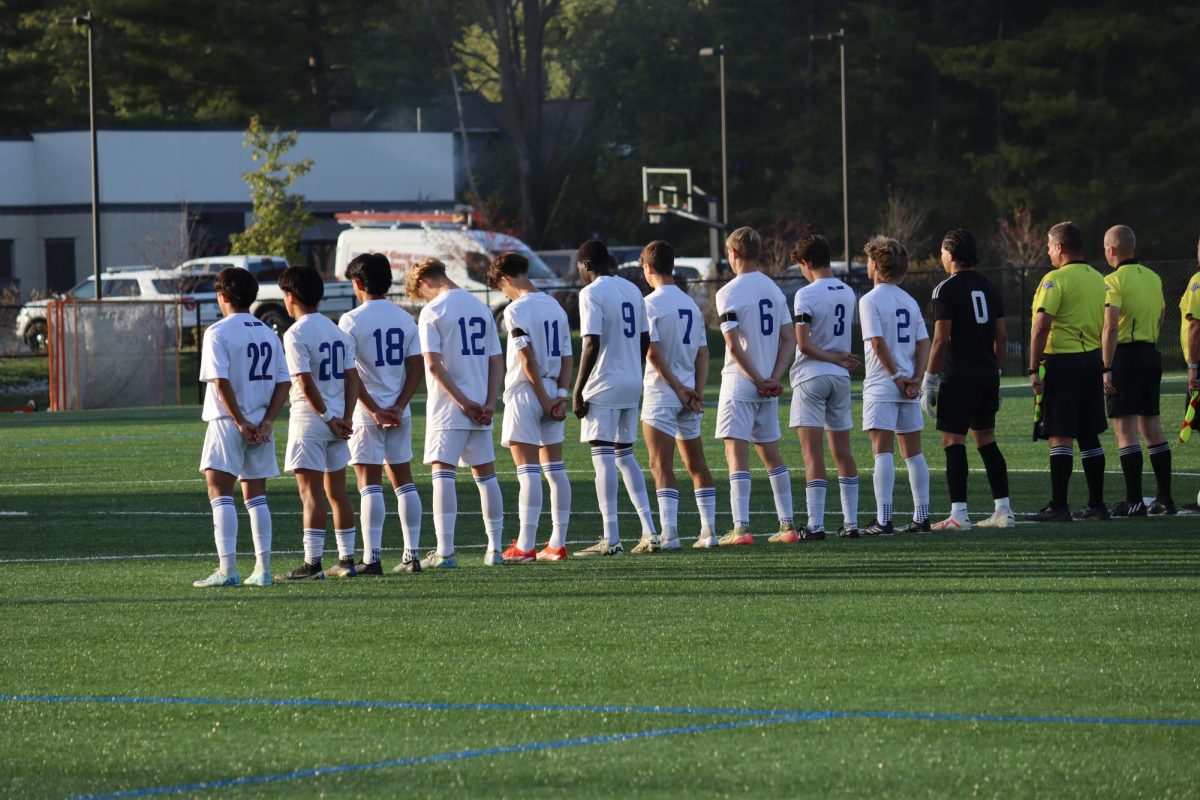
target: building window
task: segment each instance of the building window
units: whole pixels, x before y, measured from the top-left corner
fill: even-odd
[[[13,259],[14,255],[14,241],[10,239],[0,239],[0,289],[15,282],[14,267]]]
[[[66,292],[76,284],[75,242],[73,238],[45,239],[46,287],[50,292],[59,293]]]
[[[203,212],[190,215],[188,226],[190,237],[190,257],[195,258],[228,255],[231,248],[229,235],[243,232],[245,228],[245,215],[240,212]]]

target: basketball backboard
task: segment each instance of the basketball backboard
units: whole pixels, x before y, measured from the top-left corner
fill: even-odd
[[[657,222],[668,209],[680,210],[692,213],[692,177],[690,168],[667,168],[643,167],[642,175],[643,202],[647,214],[653,222]]]

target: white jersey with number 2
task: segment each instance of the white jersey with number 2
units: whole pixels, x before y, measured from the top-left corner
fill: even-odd
[[[904,396],[879,361],[869,340],[876,337],[882,338],[890,353],[898,375],[913,377],[917,341],[929,338],[919,307],[913,297],[895,284],[879,284],[861,298],[859,305],[863,339],[865,343],[866,375],[863,386],[863,399],[893,402],[918,402]]]

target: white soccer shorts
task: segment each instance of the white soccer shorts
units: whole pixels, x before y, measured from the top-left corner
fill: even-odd
[[[426,429],[423,464],[441,463],[471,467],[495,462],[495,457],[491,427],[484,429]]]
[[[501,445],[507,447],[512,443],[518,443],[544,446],[562,443],[565,437],[565,421],[556,421],[545,414],[532,389],[526,385],[515,391],[505,403],[502,422]]]
[[[351,465],[379,465],[384,464],[395,465],[407,463],[412,460],[411,427],[411,416],[405,416],[399,425],[385,429],[372,421],[364,423],[357,419],[349,444]]]
[[[209,422],[204,441],[199,469],[202,473],[210,468],[236,476],[242,481],[275,477],[280,474],[273,436],[267,443],[252,445],[245,441],[232,418],[223,417]]]
[[[849,431],[853,426],[851,411],[850,380],[848,376],[818,375],[803,381],[794,388],[790,408],[789,427],[822,427],[828,431]]]
[[[770,398],[759,401],[750,401],[721,397],[718,404],[715,437],[719,439],[731,439],[749,441],[758,444],[777,442],[782,438],[778,415],[778,398]]]
[[[687,441],[699,438],[701,434],[701,426],[703,415],[683,407],[647,406],[642,409],[641,417],[643,422],[660,431],[679,440]]]
[[[862,427],[864,431],[874,429],[891,431],[902,434],[924,430],[924,421],[919,402],[915,401],[901,402],[864,399],[863,408],[863,423]]]
[[[320,472],[335,472],[346,467],[349,461],[350,453],[348,442],[336,436],[323,424],[321,427],[299,428],[293,426],[289,430],[289,434],[285,456],[285,470],[289,473],[293,473],[298,469],[305,469]]]
[[[631,444],[638,440],[638,406],[618,408],[599,406],[591,404],[587,414],[581,421],[580,442],[602,441],[617,444]]]

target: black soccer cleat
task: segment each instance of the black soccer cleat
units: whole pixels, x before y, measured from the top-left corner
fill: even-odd
[[[321,580],[325,578],[325,574],[323,570],[321,562],[310,563],[304,562],[290,572],[278,574],[275,576],[277,580],[286,581],[311,580]]]
[[[359,562],[354,565],[354,571],[360,576],[366,575],[373,576],[380,576],[384,575],[381,563],[378,561],[369,563],[363,562]]]
[[[1109,519],[1110,513],[1106,506],[1102,504],[1094,507],[1089,504],[1082,509],[1072,514],[1072,516],[1075,520],[1086,521],[1101,521]]]
[[[890,536],[894,534],[893,522],[889,520],[888,522],[882,523],[875,519],[862,530],[865,535],[874,536],[879,535]]]
[[[932,533],[931,523],[927,519],[921,522],[913,521],[898,531],[902,534]]]
[[[1188,503],[1183,505],[1180,510],[1189,513],[1196,513],[1200,512],[1200,503],[1196,502]]]
[[[1110,513],[1110,517],[1146,517],[1148,513],[1147,508],[1142,501],[1122,501],[1114,506]]]
[[[1026,521],[1031,522],[1072,522],[1072,517],[1071,513],[1067,507],[1055,508],[1052,504],[1048,504],[1037,512],[1026,516]]]
[[[1176,515],[1178,511],[1172,499],[1167,497],[1166,499],[1155,499],[1148,510],[1149,515],[1153,516],[1164,515]]]
[[[860,533],[857,527],[842,525],[837,532],[838,538],[860,538]]]
[[[810,526],[803,526],[798,530],[800,541],[819,541],[826,539],[826,532],[822,526],[808,527]]]

